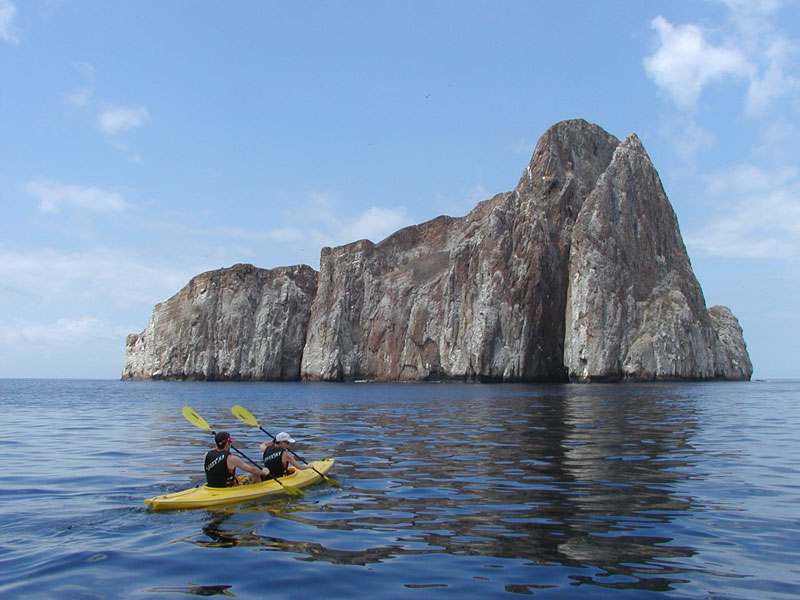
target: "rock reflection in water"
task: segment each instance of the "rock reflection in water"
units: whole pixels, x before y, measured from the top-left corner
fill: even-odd
[[[288,503],[272,513],[275,517],[292,521],[302,530],[322,532],[312,540],[291,540],[269,535],[269,523],[260,532],[226,531],[225,520],[213,521],[203,530],[205,541],[194,540],[198,545],[248,545],[298,554],[301,559],[363,565],[402,555],[440,553],[525,559],[536,565],[592,566],[601,572],[594,577],[579,577],[574,581],[620,588],[668,590],[686,570],[670,563],[693,555],[693,549],[672,544],[672,538],[659,534],[665,524],[693,509],[692,498],[680,493],[681,483],[693,466],[694,451],[690,440],[696,425],[693,405],[677,395],[664,395],[658,386],[641,386],[642,394],[614,398],[614,386],[542,386],[538,392],[499,396],[495,403],[464,401],[467,409],[455,415],[444,401],[397,406],[389,402],[363,407],[346,406],[314,416],[323,430],[336,432],[336,477],[345,485],[343,490],[326,490],[314,504]],[[340,547],[343,539],[356,549]]]
[[[378,562],[395,555],[405,553],[400,546],[371,548],[360,551],[351,551],[328,548],[319,543],[289,540],[261,535],[245,530],[224,529],[223,525],[233,515],[227,514],[213,516],[203,528],[204,539],[196,539],[190,540],[193,544],[206,547],[233,547],[237,546],[256,547],[268,550],[294,553],[300,555],[302,560],[319,560],[335,564],[364,565]]]

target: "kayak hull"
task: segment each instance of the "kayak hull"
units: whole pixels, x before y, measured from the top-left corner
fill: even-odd
[[[255,484],[251,484],[222,488],[213,488],[203,485],[165,495],[161,495],[143,500],[145,504],[150,510],[158,511],[163,510],[205,508],[252,500],[267,496],[280,494],[284,492],[283,486],[272,479]],[[295,488],[302,488],[318,482],[323,479],[314,469],[323,474],[327,473],[332,467],[334,463],[333,457],[309,463],[309,467],[298,469],[293,473],[277,479],[284,485]]]

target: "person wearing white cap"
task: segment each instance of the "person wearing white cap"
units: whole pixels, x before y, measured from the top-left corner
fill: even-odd
[[[263,453],[263,460],[265,468],[275,477],[279,477],[285,474],[293,472],[289,465],[302,469],[301,463],[297,460],[289,449],[289,445],[296,442],[287,432],[281,432],[277,434],[272,442],[263,442],[260,447]]]

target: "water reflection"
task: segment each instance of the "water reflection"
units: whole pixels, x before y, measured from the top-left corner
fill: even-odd
[[[694,471],[691,437],[698,423],[692,401],[651,388],[616,398],[612,388],[549,386],[536,393],[461,403],[457,415],[445,401],[396,405],[389,401],[362,407],[347,406],[313,416],[320,431],[334,432],[337,477],[345,489],[318,488],[313,503],[261,504],[272,517],[297,524],[293,530],[314,532],[314,540],[271,535],[272,523],[266,522],[256,531],[244,529],[225,514],[212,515],[193,544],[212,547],[251,546],[295,554],[302,560],[358,565],[382,562],[392,557],[437,553],[523,559],[534,565],[592,566],[596,576],[576,576],[574,581],[611,587],[667,590],[683,580],[677,560],[693,556],[694,549],[674,544],[672,538],[661,533],[674,518],[694,509],[692,498],[680,493],[679,484]],[[314,439],[314,430],[305,429],[306,438]],[[308,414],[295,417],[300,421],[307,423]]]
[[[319,597],[397,596],[411,592],[456,597],[518,593],[565,596],[607,597],[617,590],[632,590],[637,598],[668,591],[669,597],[797,598],[797,432],[800,427],[800,383],[686,384],[603,386],[221,384],[0,380],[0,406],[15,418],[0,422],[0,438],[27,462],[24,470],[7,470],[0,479],[0,526],[6,538],[0,560],[0,597],[88,596],[100,590],[115,597],[201,595],[259,597],[266,564],[274,590],[298,590]],[[238,422],[229,412],[234,403],[246,405],[270,431],[289,430],[300,442],[298,450],[308,458],[338,457],[333,475],[343,483],[342,490],[322,484],[306,488],[303,499],[270,498],[217,511],[149,512],[141,499],[202,481],[202,463],[210,437],[179,417],[182,405],[193,405],[214,428],[230,430],[243,450],[256,455],[261,433]],[[82,452],[54,452],[53,439],[71,443],[78,434]]]
[[[201,596],[211,596],[220,595],[230,597],[236,597],[230,590],[232,586],[228,585],[190,585],[188,586],[163,586],[150,588],[146,591],[153,593],[183,594]]]

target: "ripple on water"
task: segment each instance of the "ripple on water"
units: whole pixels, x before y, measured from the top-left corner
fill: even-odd
[[[643,386],[565,386],[230,384],[0,381],[2,408],[18,417],[13,425],[0,423],[0,444],[14,436],[17,450],[33,458],[25,473],[0,476],[1,503],[0,594],[9,597],[110,597],[212,595],[260,598],[269,579],[269,597],[319,596],[463,596],[514,594],[603,596],[628,592],[635,597],[798,597],[798,469],[795,461],[800,414],[800,384],[687,384]],[[344,487],[314,486],[300,499],[272,498],[211,511],[147,512],[141,499],[196,484],[208,437],[181,419],[180,407],[188,403],[211,422],[235,432],[244,450],[256,456],[260,437],[241,431],[228,412],[233,403],[243,404],[274,428],[291,430],[304,457],[336,455],[335,476]],[[76,436],[82,439],[80,452],[53,452],[52,440]]]

